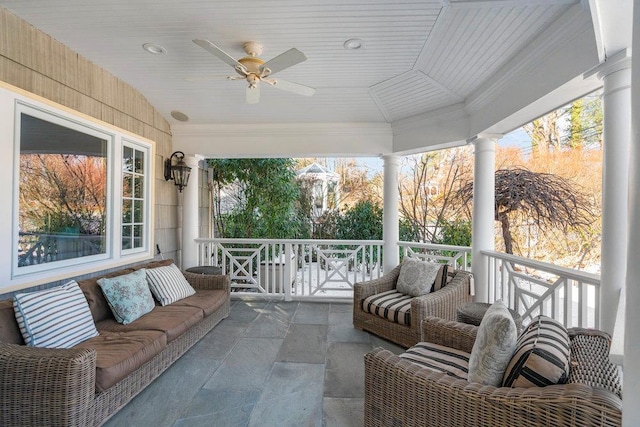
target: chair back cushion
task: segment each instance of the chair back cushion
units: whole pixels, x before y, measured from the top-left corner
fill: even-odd
[[[405,258],[402,263],[396,286],[397,291],[414,297],[424,295],[430,293],[437,276],[442,266],[441,264],[418,260],[419,259]]]
[[[542,315],[535,318],[527,327],[519,337],[514,355],[511,360],[504,375],[503,385],[507,387],[534,387],[565,383],[569,374],[570,344],[567,329],[557,321]]]
[[[492,304],[485,314],[479,326],[475,342],[470,356],[468,381],[497,387],[501,386],[504,374],[515,350],[517,339],[517,329],[512,316],[503,302],[499,300]]]

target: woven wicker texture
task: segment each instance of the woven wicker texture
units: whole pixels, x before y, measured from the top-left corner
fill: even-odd
[[[574,427],[597,426],[621,426],[622,400],[615,393],[584,384],[569,384],[535,388],[498,388],[460,380],[443,373],[435,373],[400,358],[389,351],[379,348],[365,355],[365,426],[480,427],[508,426],[512,427],[547,426],[570,426]],[[469,349],[469,340],[475,333],[475,326],[429,318],[423,323],[424,334],[436,344],[447,345],[463,350]],[[601,360],[603,348],[597,341],[602,338],[576,332],[571,339],[578,337],[585,353]]]
[[[354,290],[353,323],[355,328],[373,333],[407,348],[421,341],[421,332],[420,325],[423,319],[430,315],[450,320],[456,320],[456,308],[462,304],[471,302],[470,289],[470,274],[463,271],[452,271],[453,279],[442,289],[429,294],[413,298],[411,304],[411,320],[410,325],[403,325],[392,322],[374,314],[366,313],[362,307],[362,301],[372,295],[395,289],[400,270],[400,265],[380,278],[366,282],[355,283]]]
[[[230,287],[228,276],[216,276],[185,273],[185,277],[195,289],[217,289],[226,290],[227,296],[225,303],[211,315],[206,317],[173,341],[161,352],[148,362],[104,392],[95,394],[96,353],[93,349],[55,349],[35,348],[12,344],[0,343],[0,426],[7,427],[17,426],[24,427],[89,426],[100,425],[127,403],[216,325],[219,321],[228,316],[230,307],[229,297]]]

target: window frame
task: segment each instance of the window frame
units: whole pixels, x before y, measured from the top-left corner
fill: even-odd
[[[153,258],[154,222],[153,216],[155,172],[152,161],[155,156],[155,143],[152,141],[45,100],[35,99],[18,92],[4,90],[0,86],[0,111],[11,115],[11,120],[0,120],[11,126],[0,133],[5,136],[10,136],[12,157],[10,171],[12,183],[7,193],[12,194],[11,205],[2,210],[8,214],[10,209],[12,220],[5,231],[0,234],[11,234],[0,253],[5,255],[5,261],[0,261],[0,269],[5,271],[0,278],[4,282],[0,287],[1,293],[52,281],[57,279],[89,273]],[[105,253],[90,255],[59,261],[19,267],[17,252],[19,236],[19,222],[20,130],[22,114],[26,114],[70,129],[106,140],[107,167]],[[141,247],[122,250],[122,184],[123,151],[126,145],[144,153],[144,168],[143,243]],[[5,148],[5,154],[9,154]]]

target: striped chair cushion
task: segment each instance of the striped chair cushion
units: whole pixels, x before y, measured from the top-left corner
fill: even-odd
[[[81,342],[98,335],[86,298],[75,281],[70,281],[64,285],[37,292],[15,294],[13,304],[17,322],[26,344],[35,347],[58,348],[70,348]]]
[[[562,324],[546,316],[541,315],[534,319],[523,332],[518,339],[516,350],[508,366],[503,379],[503,385],[507,387],[532,387],[566,383],[569,374],[570,342],[567,330]]]
[[[363,311],[377,315],[399,324],[410,325],[411,316],[410,313],[412,296],[397,292],[395,289],[368,297],[363,302]]]
[[[148,283],[152,293],[163,307],[179,300],[195,294],[195,291],[187,281],[182,273],[175,264],[170,264],[172,265],[148,269],[146,271]]]
[[[460,379],[467,379],[469,360],[470,354],[463,351],[431,343],[421,342],[406,350],[400,357],[426,368],[436,372],[443,372]]]

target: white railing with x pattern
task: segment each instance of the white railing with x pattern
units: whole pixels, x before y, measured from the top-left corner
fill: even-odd
[[[418,258],[422,260],[448,264],[460,270],[471,271],[471,247],[446,245],[429,243],[419,243],[402,241],[398,243],[404,257]]]
[[[526,324],[537,315],[544,314],[557,320],[568,327],[578,327],[599,328],[599,318],[600,278],[598,275],[561,267],[550,264],[516,256],[492,251],[480,251],[488,260],[488,291],[487,300],[491,302],[501,299],[511,308],[517,311],[523,317],[523,324]]]
[[[307,240],[251,239],[197,239],[199,259],[197,265],[213,265],[221,267],[224,273],[230,275],[233,292],[279,296],[289,300],[294,297],[335,298],[352,298],[353,287],[356,282],[368,280],[382,276],[382,241]]]

